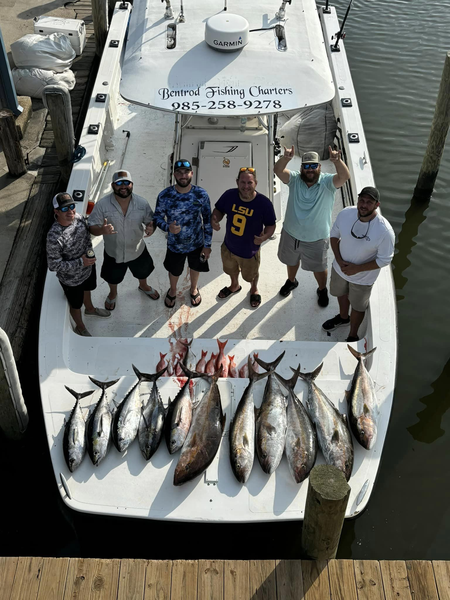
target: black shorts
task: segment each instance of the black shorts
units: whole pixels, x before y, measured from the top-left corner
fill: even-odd
[[[204,262],[200,261],[200,255],[203,249],[203,245],[193,251],[186,254],[178,253],[174,252],[169,249],[167,251],[165,259],[163,264],[167,271],[173,276],[178,277],[182,274],[187,257],[189,268],[198,272],[209,272],[209,268],[208,261]]]
[[[114,285],[121,283],[125,276],[127,269],[129,268],[134,277],[140,280],[145,279],[151,274],[154,269],[153,261],[146,247],[139,257],[131,261],[123,263],[117,263],[115,259],[111,257],[104,252],[104,259],[101,271],[101,277],[108,283]]]
[[[81,309],[83,304],[84,296],[84,291],[93,291],[96,287],[96,282],[97,278],[96,273],[96,267],[93,263],[91,273],[87,279],[80,284],[73,286],[68,286],[64,284],[60,281],[62,287],[66,296],[70,306],[74,309]]]

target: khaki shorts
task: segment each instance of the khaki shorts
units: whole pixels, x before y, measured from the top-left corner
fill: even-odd
[[[342,278],[332,267],[330,286],[330,294],[335,297],[348,296],[351,307],[356,311],[363,312],[368,308],[371,292],[373,285],[362,285],[349,282]]]
[[[324,239],[312,242],[303,242],[294,238],[283,229],[281,233],[278,251],[278,257],[281,262],[288,266],[295,266],[300,263],[302,270],[313,272],[322,272],[327,270],[327,256],[329,245],[329,239]]]
[[[260,263],[260,250],[251,258],[242,258],[231,253],[224,242],[221,247],[221,254],[224,272],[231,277],[237,277],[240,271],[244,280],[251,283],[256,276],[258,275]]]

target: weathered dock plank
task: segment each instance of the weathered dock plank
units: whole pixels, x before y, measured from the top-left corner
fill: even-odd
[[[327,561],[301,561],[302,569],[304,596],[305,600],[322,600],[331,598]]]
[[[240,561],[226,560],[224,566],[224,598],[227,600],[244,600],[250,597],[249,565],[248,561]]]
[[[406,561],[406,566],[412,597],[416,599],[425,600],[439,600],[433,569],[432,565],[430,561],[423,561],[416,560],[414,561]]]
[[[98,600],[117,600],[118,596],[120,561],[117,559],[104,560],[96,559],[70,559],[69,567],[65,589],[64,600]]]
[[[277,600],[300,600],[304,598],[303,583],[301,560],[278,560],[276,569]]]
[[[16,572],[13,585],[10,596],[10,600],[36,600],[41,576],[43,563],[44,559],[40,557],[20,557],[18,560]]]
[[[354,566],[356,585],[358,596],[358,600],[384,600],[385,596],[384,593],[382,576],[379,562],[374,560],[354,560]]]
[[[69,564],[69,558],[43,558],[42,574],[37,597],[37,600],[61,600],[64,595],[65,587]]]
[[[11,596],[11,592],[14,582],[18,561],[18,557],[0,557],[0,600],[9,600]]]
[[[331,593],[333,600],[358,600],[357,594],[354,568],[353,561],[349,560],[336,560],[334,559],[329,561],[328,566]]]
[[[434,561],[432,563],[436,581],[436,583],[440,600],[450,600],[450,562],[446,561]]]
[[[380,563],[386,600],[411,600],[411,594],[405,561],[388,561],[382,560]]]
[[[171,594],[172,565],[172,561],[149,561],[146,571],[145,582],[145,593],[144,600],[170,600]]]
[[[250,570],[250,591],[252,600],[276,600],[276,564],[275,560],[249,560]]]
[[[143,600],[145,588],[145,577],[147,565],[147,561],[140,559],[121,560],[120,570],[118,596],[118,600]]]
[[[171,600],[197,600],[198,561],[187,561],[178,560],[173,561],[172,572]]]
[[[223,600],[224,598],[223,592],[224,582],[224,568],[223,561],[211,560],[200,560],[198,570],[198,600]]]

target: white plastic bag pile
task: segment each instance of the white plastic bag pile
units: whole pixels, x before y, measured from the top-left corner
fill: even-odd
[[[64,86],[71,91],[75,85],[75,75],[70,69],[76,54],[67,36],[61,33],[53,33],[49,35],[28,34],[11,44],[11,52],[16,68],[12,69],[12,74],[17,94],[41,99],[44,87],[48,85],[59,85]]]

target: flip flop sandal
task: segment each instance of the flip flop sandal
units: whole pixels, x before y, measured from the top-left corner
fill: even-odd
[[[250,302],[251,308],[256,308],[260,306],[261,302],[261,295],[257,294],[251,294],[250,297]]]
[[[200,293],[200,292],[199,288],[197,294],[193,295],[192,293],[190,294],[191,300],[191,305],[194,307],[196,307],[200,305],[202,300]],[[198,300],[196,299],[200,297],[200,301],[196,303],[193,301]]]
[[[232,295],[237,293],[241,291],[243,287],[239,286],[238,290],[232,291],[227,287],[225,287],[219,292],[218,297],[220,299],[225,299]]]
[[[115,309],[117,301],[117,295],[112,301],[109,296],[108,296],[105,301],[104,305],[106,310],[112,311]],[[108,303],[108,307],[107,305]]]
[[[158,300],[160,297],[159,293],[151,287],[150,290],[145,290],[139,287],[138,285],[138,290],[139,290],[145,294],[151,299],[154,300]],[[156,297],[153,295],[156,294]]]
[[[170,293],[170,288],[167,293],[165,298],[164,303],[167,308],[172,308],[175,306],[176,296],[174,297],[170,296],[169,291]],[[169,300],[170,304],[168,304],[168,302]]]

